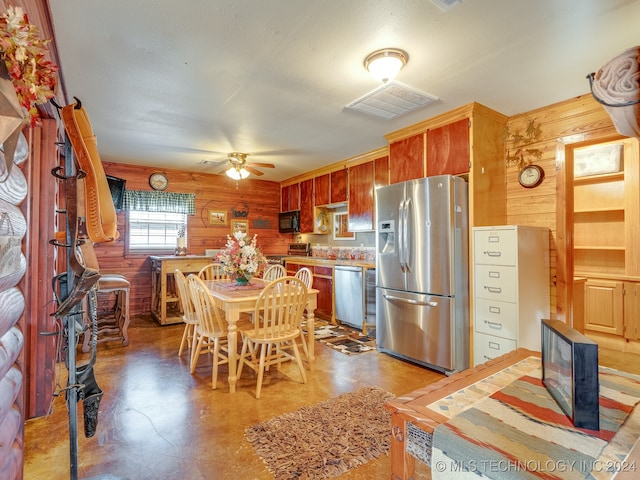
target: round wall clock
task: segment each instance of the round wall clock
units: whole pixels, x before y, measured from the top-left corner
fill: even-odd
[[[149,178],[149,183],[152,188],[156,190],[165,190],[168,186],[168,180],[165,174],[161,173],[153,173]]]
[[[536,165],[526,165],[519,173],[518,180],[521,185],[526,188],[531,188],[536,187],[541,184],[544,178],[544,170],[540,166]]]

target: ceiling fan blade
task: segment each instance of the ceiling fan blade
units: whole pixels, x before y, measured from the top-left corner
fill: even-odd
[[[275,168],[275,165],[270,163],[264,163],[254,162],[250,162],[245,165],[264,168]]]
[[[244,168],[251,173],[257,176],[261,176],[265,174],[264,173],[256,169],[251,167],[252,166],[245,165]]]

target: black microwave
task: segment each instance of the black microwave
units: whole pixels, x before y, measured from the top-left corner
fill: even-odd
[[[300,220],[299,211],[290,211],[288,212],[284,212],[279,214],[279,233],[298,233],[300,230]]]

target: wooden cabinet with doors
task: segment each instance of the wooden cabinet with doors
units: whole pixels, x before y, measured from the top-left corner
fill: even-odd
[[[309,179],[300,182],[300,233],[314,233],[314,216],[313,193],[313,179]]]
[[[388,184],[388,156],[384,156],[349,168],[349,205],[348,230],[352,232],[371,231],[375,229],[374,219],[375,199],[375,188]]]
[[[348,171],[347,168],[331,172],[330,177],[330,203],[334,204],[337,203],[342,203],[347,201]]]
[[[425,142],[424,135],[424,131],[419,133],[405,138],[392,141],[390,140],[389,146],[390,184],[425,177],[424,160],[424,146]]]
[[[335,323],[335,319],[333,316],[334,293],[333,292],[333,267],[330,266],[318,265],[312,262],[306,262],[302,259],[296,259],[292,261],[287,260],[285,267],[288,275],[294,275],[300,268],[305,267],[309,268],[313,274],[313,288],[319,291],[317,298],[317,308],[315,312],[316,317],[324,318]]]
[[[314,186],[314,206],[322,206],[330,204],[330,174],[325,174],[317,176],[313,178]]]
[[[638,339],[638,322],[637,315],[640,310],[640,300],[638,296],[640,281],[640,253],[638,247],[638,233],[640,229],[640,187],[639,144],[637,139],[627,138],[610,141],[580,145],[573,149],[573,262],[574,274],[587,279],[585,286],[585,333],[603,346],[611,348],[626,348],[625,341]]]
[[[300,184],[298,183],[284,186],[281,189],[281,211],[284,212],[298,210],[300,209]]]
[[[452,123],[428,130],[427,133],[427,161],[426,176],[433,176],[447,174],[456,175],[468,172],[470,168],[470,147],[469,136],[470,120],[465,118]]]

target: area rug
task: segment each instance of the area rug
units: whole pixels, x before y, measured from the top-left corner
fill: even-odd
[[[627,418],[640,398],[640,377],[600,367],[600,431],[576,428],[562,411],[540,380],[539,370],[520,378],[437,427],[434,432],[431,463],[433,478],[504,478],[508,474],[529,478],[564,479],[609,478],[615,472],[615,465],[623,466],[623,460],[637,438],[639,431],[638,414]],[[613,469],[607,471],[609,464]]]
[[[376,350],[375,337],[371,335],[364,335],[357,329],[342,325],[338,326],[327,323],[318,324],[316,321],[315,332],[315,339],[333,349],[347,355],[355,355]]]
[[[276,480],[288,480],[292,479],[317,480],[335,478],[349,470],[389,452],[390,448],[390,415],[383,405],[395,396],[377,387],[365,387],[353,392],[344,394],[329,400],[276,417],[246,429],[245,436],[253,445],[257,454],[261,457]]]

